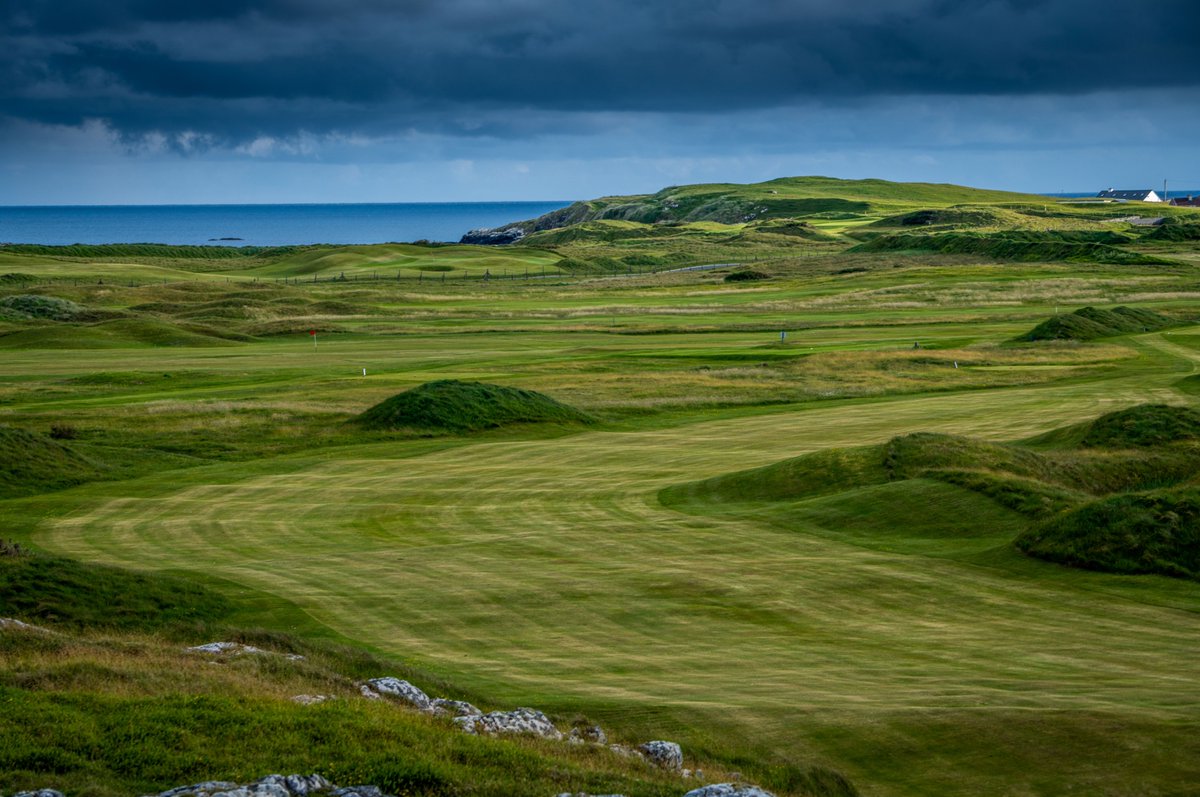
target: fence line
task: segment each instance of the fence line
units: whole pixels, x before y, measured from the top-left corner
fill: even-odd
[[[495,275],[486,269],[483,273],[443,271],[430,275],[418,270],[415,276],[397,270],[394,277],[378,273],[326,276],[261,278],[257,277],[225,277],[225,284],[332,285],[377,284],[381,283],[450,284],[474,281],[482,283],[526,282],[548,279],[578,280],[623,278],[660,275],[740,266],[743,263],[717,263],[668,268],[628,266],[626,271],[605,272],[580,274],[560,271],[503,270]],[[172,280],[168,279],[152,280],[119,279],[99,277],[93,282],[90,278],[72,277],[32,277],[27,280],[20,274],[0,275],[0,289],[7,285],[18,285],[23,288],[66,286],[106,286],[136,288],[158,285],[188,284],[219,281],[215,279]]]

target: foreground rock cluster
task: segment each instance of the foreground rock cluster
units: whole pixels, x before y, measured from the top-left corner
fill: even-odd
[[[318,774],[302,775],[285,775],[272,774],[252,783],[240,784],[223,781],[210,781],[173,788],[154,795],[145,795],[142,797],[393,797],[373,785],[339,787]],[[705,786],[688,792],[682,797],[775,797],[771,794],[753,786],[723,783]],[[66,797],[63,793],[53,789],[19,792],[13,797]],[[625,797],[625,795],[596,795],[563,793],[557,797]]]
[[[361,694],[370,699],[382,699],[386,696],[400,700],[418,710],[437,716],[449,717],[464,732],[483,735],[528,734],[556,741],[565,739],[571,743],[604,746],[621,755],[639,757],[658,767],[679,773],[685,777],[701,777],[702,773],[684,769],[682,750],[677,743],[661,740],[649,741],[635,748],[608,743],[606,734],[600,726],[575,727],[566,735],[552,723],[544,713],[535,709],[522,707],[507,711],[494,711],[486,714],[468,702],[429,697],[424,691],[407,681],[391,677],[369,679],[359,687]],[[307,698],[314,696],[297,696]]]
[[[221,781],[210,781],[173,788],[149,797],[393,797],[382,792],[378,787],[370,785],[339,787],[318,774],[304,775],[283,775],[273,774],[251,783],[243,784]],[[37,791],[19,793],[14,797],[65,797],[62,793],[50,788]]]

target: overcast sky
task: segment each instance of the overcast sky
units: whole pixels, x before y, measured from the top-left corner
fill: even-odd
[[[656,190],[664,185],[708,181],[743,182],[806,174],[946,182],[1029,191],[1091,191],[1111,186],[1200,188],[1200,0],[593,0],[209,0],[193,3],[140,0],[0,0],[0,204],[256,202],[352,202],[565,199]]]

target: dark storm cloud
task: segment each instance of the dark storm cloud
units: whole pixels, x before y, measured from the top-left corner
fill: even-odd
[[[530,114],[569,125],[573,112],[713,112],[778,107],[804,102],[855,103],[891,96],[1050,95],[1197,86],[1200,74],[1194,67],[1200,35],[1200,3],[1190,0],[1133,3],[1128,0],[671,0],[611,0],[583,5],[554,0],[455,0],[396,2],[380,0],[210,0],[204,3],[169,3],[158,0],[0,1],[0,115],[63,125],[104,118],[122,135],[193,132],[223,144],[305,131],[376,135],[405,129],[464,135],[518,135],[528,130],[516,120]]]

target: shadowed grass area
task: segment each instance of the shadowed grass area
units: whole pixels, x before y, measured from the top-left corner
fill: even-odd
[[[148,575],[117,568],[95,565],[87,566],[67,558],[39,555],[0,557],[0,616],[21,618],[29,622],[79,630],[90,629],[135,631],[158,631],[183,624],[216,623],[232,614],[232,603],[218,593],[204,588],[189,580],[158,574]]]
[[[69,445],[26,430],[0,425],[0,499],[67,487],[107,476],[104,465],[80,453]]]

